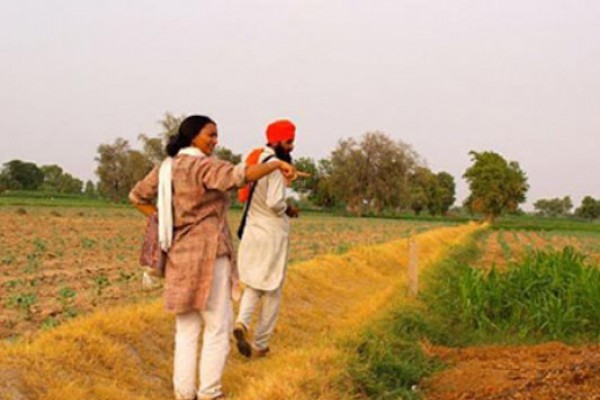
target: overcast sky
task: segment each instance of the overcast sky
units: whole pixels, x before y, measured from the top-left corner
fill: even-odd
[[[168,111],[176,115],[197,113],[211,116],[219,124],[221,144],[241,153],[264,143],[264,127],[275,118],[288,117],[298,127],[296,156],[326,157],[340,139],[379,130],[412,145],[434,171],[446,170],[456,177],[460,202],[469,193],[461,175],[470,164],[469,151],[493,150],[519,163],[529,176],[528,205],[539,198],[571,195],[577,206],[585,194],[600,198],[600,0],[395,0],[391,1],[311,0],[216,1],[114,0],[1,0],[0,5],[0,136],[0,163],[16,158],[42,164],[57,164],[80,179],[94,179],[96,147],[122,136],[136,146],[138,133],[158,134],[158,120]]]

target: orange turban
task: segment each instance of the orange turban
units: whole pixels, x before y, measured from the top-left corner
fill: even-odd
[[[278,120],[268,125],[266,132],[267,140],[269,144],[270,144],[282,141],[293,140],[295,137],[295,133],[296,127],[291,121],[287,120]]]

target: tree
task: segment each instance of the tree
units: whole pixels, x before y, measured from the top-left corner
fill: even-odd
[[[526,200],[526,193],[529,188],[526,175],[517,162],[508,162],[500,155],[492,151],[480,152],[470,151],[473,165],[467,169],[463,176],[467,180],[471,192],[464,204],[473,212],[480,212],[485,214],[488,221],[492,221],[504,212],[517,210],[519,204]]]
[[[9,174],[6,168],[3,168],[0,172],[0,193],[1,193],[8,190],[20,188],[20,184],[12,179]]]
[[[238,164],[242,161],[242,157],[241,154],[239,154],[233,153],[233,151],[227,148],[222,146],[218,146],[215,150],[215,156],[220,159],[226,161],[227,161],[233,164]]]
[[[329,208],[335,207],[340,202],[334,195],[331,183],[332,165],[330,159],[320,159],[317,164],[317,170],[316,174],[317,180],[316,184],[309,194],[308,197],[309,201],[320,207]]]
[[[41,167],[44,177],[42,189],[47,190],[57,191],[63,174],[63,170],[60,166],[53,164],[55,165],[45,165]]]
[[[98,191],[103,197],[114,201],[118,201],[124,197],[127,190],[126,183],[125,173],[127,153],[130,150],[128,141],[118,137],[112,145],[106,144],[100,145],[97,150],[100,155],[94,159],[99,163],[95,173],[99,176]]]
[[[83,186],[83,182],[69,174],[64,172],[60,166],[56,165],[45,165],[40,168],[44,175],[44,180],[41,188],[44,190],[53,191],[61,193],[70,193],[77,194],[81,193]]]
[[[143,152],[147,159],[151,162],[156,165],[161,163],[165,159],[167,155],[165,151],[164,140],[159,137],[152,138],[142,133],[138,135],[138,139],[142,144],[143,148]]]
[[[585,196],[582,200],[581,206],[576,209],[575,214],[578,217],[592,220],[600,217],[600,199],[597,200],[590,196]]]
[[[112,145],[107,144],[103,144],[98,147],[98,157],[95,158],[99,165],[96,170],[99,180],[97,190],[102,196],[116,202],[126,200],[130,191],[135,183],[144,178],[147,173],[152,169],[153,165],[152,161],[143,153],[137,150],[132,150],[129,145],[128,141],[118,137]]]
[[[295,167],[300,171],[310,174],[310,177],[298,179],[292,183],[292,188],[297,192],[303,197],[308,198],[312,194],[313,194],[318,184],[319,180],[318,168],[315,162],[312,158],[305,157],[301,157],[294,161]]]
[[[154,166],[153,162],[142,152],[137,150],[129,150],[126,154],[124,169],[125,185],[127,188],[127,195],[136,183],[141,180],[151,171]]]
[[[440,207],[437,194],[437,181],[436,177],[428,168],[420,166],[415,168],[409,175],[410,191],[410,208],[418,215],[426,208],[430,210],[430,214],[434,215]]]
[[[427,195],[423,187],[416,185],[412,185],[410,191],[410,207],[416,215],[420,215],[422,211],[427,205]]]
[[[132,149],[127,140],[118,137],[113,144],[102,144],[97,148],[98,156],[94,159],[99,163],[96,172],[99,179],[95,192],[114,201],[122,201],[126,199],[133,185],[143,178],[153,167],[163,161],[166,156],[164,145],[169,137],[177,133],[180,123],[186,116],[176,117],[167,112],[162,119],[158,121],[161,127],[161,131],[158,136],[154,138],[142,133],[138,135],[138,140],[142,143],[143,149],[142,151]]]
[[[332,170],[330,159],[322,159],[316,162],[311,158],[305,157],[300,157],[294,163],[297,169],[310,175],[309,177],[298,179],[292,183],[292,188],[301,196],[303,200],[307,200],[313,204],[320,207],[331,208],[337,204],[337,200],[331,190],[331,182],[330,178]]]
[[[454,203],[456,199],[456,189],[454,177],[450,174],[442,171],[436,175],[438,187],[439,203],[439,210],[442,215],[446,215],[450,208]]]
[[[165,112],[163,119],[159,120],[158,122],[162,129],[159,135],[165,142],[168,138],[177,134],[179,127],[181,123],[186,117],[185,115],[180,115],[182,116],[177,117],[168,112]]]
[[[156,165],[160,163],[165,159],[167,155],[165,151],[166,144],[169,138],[177,133],[181,122],[185,119],[185,115],[177,117],[168,112],[166,112],[163,117],[157,123],[162,127],[157,137],[151,137],[143,133],[138,135],[138,139],[142,144],[143,148],[142,152],[152,163]]]
[[[448,210],[455,200],[455,187],[454,178],[446,172],[441,172],[435,175],[429,168],[422,166],[418,166],[409,174],[410,192],[410,207],[418,216],[424,209],[428,210],[430,215],[446,214]]]
[[[350,211],[360,215],[364,210],[378,212],[386,208],[396,209],[408,205],[409,201],[409,185],[408,180],[409,174],[415,166],[419,164],[418,155],[407,145],[399,141],[394,141],[382,132],[367,132],[359,143],[354,139],[341,140],[331,156],[331,174],[328,180],[334,197],[345,203]]]
[[[84,193],[87,197],[94,198],[96,197],[96,189],[94,183],[90,180],[88,180],[85,185]]]
[[[35,163],[18,160],[12,160],[12,161],[5,163],[2,173],[4,176],[3,180],[7,186],[7,189],[13,189],[36,190],[41,186],[44,180],[44,175],[42,171]]]
[[[10,180],[8,176],[8,175],[3,172],[0,172],[0,194],[9,189],[10,189]]]
[[[337,148],[332,152],[331,159],[331,166],[332,172],[330,176],[330,183],[332,192],[335,197],[346,203],[348,209],[360,215],[361,214],[362,202],[366,195],[366,189],[365,185],[367,177],[365,169],[366,160],[359,147],[358,143],[352,138],[340,141]]]
[[[60,178],[59,184],[57,188],[59,193],[64,193],[81,194],[83,187],[83,182],[80,180],[65,172]]]
[[[573,206],[572,200],[568,195],[563,198],[541,199],[537,200],[534,204],[534,208],[540,216],[555,217],[560,216],[564,216],[568,215]]]

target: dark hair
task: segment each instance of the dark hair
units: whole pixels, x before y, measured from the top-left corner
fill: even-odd
[[[216,124],[212,119],[206,116],[194,115],[185,118],[179,126],[178,133],[170,137],[166,146],[166,153],[171,157],[176,156],[180,149],[190,146],[194,139],[207,124]]]
[[[268,145],[268,146],[272,148],[275,152],[276,157],[281,160],[291,164],[293,163],[293,159],[290,153],[285,151],[280,141],[277,144],[273,145],[274,144]]]

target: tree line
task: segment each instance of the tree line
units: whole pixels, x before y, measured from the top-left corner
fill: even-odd
[[[95,196],[95,187],[93,182],[88,180],[84,186],[83,181],[66,172],[59,166],[54,164],[39,166],[34,163],[16,159],[5,163],[0,171],[0,193],[9,190],[41,190],[55,193],[74,194],[80,194],[83,192],[90,196]]]
[[[600,218],[600,199],[595,199],[591,196],[585,196],[582,200],[581,205],[572,213],[571,211],[574,206],[570,196],[566,196],[562,198],[539,199],[534,204],[534,208],[539,216],[548,217],[565,217],[574,215],[574,216],[585,219],[595,219]]]
[[[455,177],[444,171],[432,171],[420,155],[409,144],[390,138],[385,132],[373,131],[359,137],[340,140],[329,156],[318,160],[302,156],[293,162],[301,170],[310,173],[310,178],[295,181],[292,186],[301,199],[323,209],[344,209],[356,215],[376,215],[402,213],[409,210],[418,215],[425,211],[431,215],[447,215],[456,201]],[[89,180],[84,186],[82,181],[65,172],[57,165],[38,166],[32,163],[15,160],[5,163],[0,173],[0,192],[7,189],[46,190],[62,193],[84,193],[90,196],[98,196],[114,202],[125,202],[133,185],[165,158],[164,146],[168,138],[177,132],[180,123],[185,117],[166,113],[159,122],[161,129],[157,136],[138,135],[139,149],[134,148],[126,139],[118,138],[112,143],[98,145],[96,159],[97,167],[95,172],[99,179],[97,185]],[[519,212],[519,205],[525,201],[529,186],[527,176],[517,161],[511,161],[492,151],[470,151],[471,163],[462,176],[469,185],[470,193],[462,205],[468,212],[482,214],[490,221],[505,213]],[[600,218],[600,200],[587,195],[572,215],[573,204],[570,197],[541,199],[533,204],[539,216],[553,217],[573,215],[580,218],[595,219]],[[217,147],[216,156],[236,164],[242,161],[242,156],[224,147]]]
[[[383,132],[372,131],[360,137],[340,140],[329,156],[318,160],[308,157],[299,157],[294,163],[300,169],[311,174],[309,178],[295,181],[292,186],[302,200],[324,209],[342,208],[356,215],[391,213],[400,213],[409,210],[418,215],[425,211],[431,215],[446,215],[456,201],[456,188],[454,176],[444,171],[432,171],[418,153],[408,144],[391,138]],[[519,206],[525,202],[529,187],[527,175],[516,161],[511,161],[492,151],[477,152],[470,151],[472,165],[462,175],[469,185],[470,193],[462,205],[468,212],[482,214],[490,221],[503,214],[519,212]],[[105,198],[124,202],[133,184],[146,175],[151,168],[165,158],[164,144],[169,136],[174,135],[185,116],[176,117],[167,112],[160,122],[161,130],[155,138],[142,133],[137,137],[142,146],[139,150],[132,148],[129,142],[118,137],[113,144],[103,144],[98,147],[96,174],[99,178],[98,190]],[[542,216],[567,215],[572,206],[570,199],[546,201],[542,199],[534,204]],[[574,214],[582,218],[597,218],[598,201],[588,196]],[[242,156],[220,146],[215,153],[217,157],[236,163],[242,161]]]
[[[430,170],[420,156],[408,145],[400,141],[395,141],[382,132],[367,132],[358,140],[353,138],[341,140],[328,158],[316,161],[310,158],[299,158],[295,163],[298,168],[311,174],[310,178],[293,182],[293,188],[303,197],[318,206],[329,208],[342,206],[356,215],[369,214],[380,214],[384,212],[400,212],[411,209],[417,215],[426,210],[431,215],[445,215],[455,201],[455,180],[449,173],[442,171],[437,173]]]
[[[418,214],[425,210],[432,215],[446,214],[455,200],[455,179],[447,172],[434,172],[430,170],[420,156],[407,144],[393,140],[383,132],[368,132],[359,140],[352,138],[340,141],[329,157],[317,160],[303,156],[294,162],[298,168],[311,174],[311,178],[295,181],[292,186],[301,198],[323,208],[344,208],[357,215],[396,212],[411,209]],[[160,122],[161,130],[155,138],[144,134],[138,135],[141,149],[134,149],[126,139],[118,138],[111,144],[101,144],[98,149],[96,174],[99,178],[98,190],[104,197],[116,201],[125,201],[132,186],[165,157],[164,144],[169,136],[175,133],[184,116],[177,117],[167,113]],[[242,161],[242,156],[220,146],[216,151],[216,157],[236,163]]]

